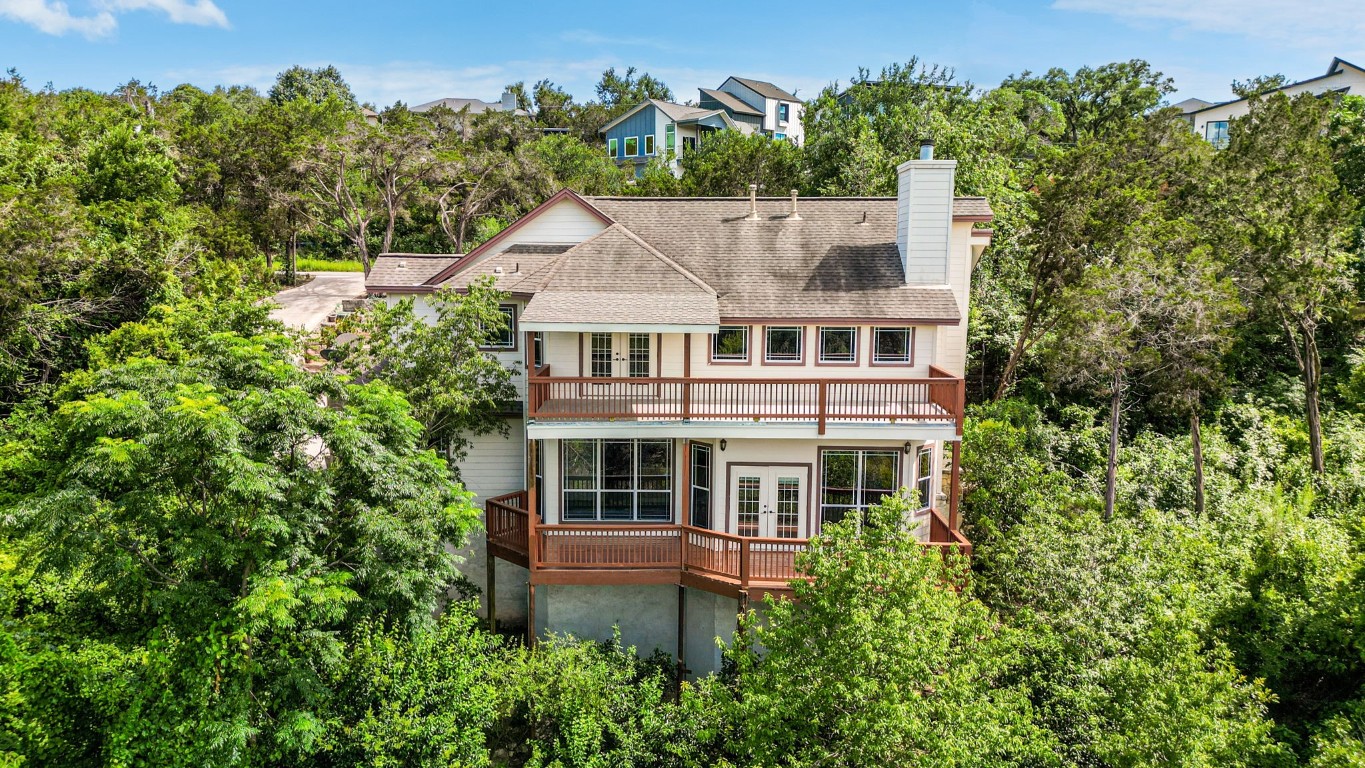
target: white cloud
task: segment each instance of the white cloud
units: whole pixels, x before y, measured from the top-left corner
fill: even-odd
[[[0,18],[29,25],[47,34],[59,36],[74,32],[91,40],[110,35],[118,28],[117,14],[140,10],[151,10],[164,13],[172,23],[224,27],[229,27],[227,16],[212,0],[101,0],[90,13],[73,13],[69,6],[60,0],[0,0]]]
[[[1345,54],[1360,50],[1361,39],[1365,34],[1365,17],[1360,14],[1359,0],[1317,0],[1309,7],[1299,0],[1123,0],[1053,0],[1053,9],[1097,13],[1133,22],[1165,22],[1177,24],[1177,30],[1231,34],[1297,48],[1320,49],[1328,56],[1334,53]]]

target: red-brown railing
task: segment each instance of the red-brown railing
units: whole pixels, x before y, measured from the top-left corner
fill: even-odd
[[[772,588],[803,577],[795,568],[796,557],[810,546],[807,539],[743,537],[723,532],[675,524],[645,524],[593,525],[534,525],[535,554],[526,561],[531,570],[586,570],[603,571],[678,570],[742,589],[754,586]],[[488,500],[488,541],[506,550],[526,554],[530,549],[528,516],[525,491]],[[930,510],[928,540],[924,544],[948,555],[953,549],[969,557],[973,547],[958,531],[952,530],[941,514]]]
[[[544,420],[730,420],[816,421],[822,435],[827,421],[922,421],[955,422],[960,430],[965,392],[963,380],[935,368],[928,379],[723,379],[550,377],[547,368],[528,379],[528,416]]]
[[[529,531],[528,526],[527,499],[528,495],[526,491],[520,491],[488,499],[485,505],[487,537],[490,542],[511,551],[524,555],[528,553]]]

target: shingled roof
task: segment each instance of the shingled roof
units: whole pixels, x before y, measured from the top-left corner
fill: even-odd
[[[769,82],[731,76],[732,79],[749,88],[764,97],[780,100],[791,101],[800,101],[797,97]]]
[[[760,117],[764,116],[764,112],[751,106],[729,92],[711,89],[701,88],[700,91],[703,95],[713,99],[737,114],[742,114]]]
[[[396,289],[409,288],[420,285],[430,278],[457,262],[462,256],[458,254],[444,255],[394,253],[380,254],[365,279],[366,290],[373,292]]]

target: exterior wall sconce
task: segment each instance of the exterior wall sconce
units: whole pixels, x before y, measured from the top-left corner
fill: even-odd
[[[728,444],[726,439],[722,438],[719,442],[719,447],[721,451],[725,451]]]
[[[906,441],[903,446],[903,451],[905,455],[909,455],[912,451],[913,445],[911,441]]]

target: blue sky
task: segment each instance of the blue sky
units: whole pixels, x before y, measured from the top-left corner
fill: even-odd
[[[0,0],[0,68],[15,67],[35,88],[49,82],[59,89],[80,86],[106,91],[134,77],[167,89],[176,84],[247,84],[266,89],[278,71],[292,64],[336,64],[362,100],[385,106],[399,99],[411,104],[450,95],[495,100],[506,82],[550,78],[584,101],[603,68],[634,66],[663,78],[680,100],[695,98],[697,86],[714,87],[730,74],[761,78],[808,97],[833,80],[846,83],[861,66],[873,69],[914,56],[956,68],[959,76],[986,87],[1015,72],[1144,58],[1177,81],[1177,97],[1228,98],[1230,80],[1279,71],[1297,80],[1324,73],[1333,55],[1365,64],[1365,19],[1356,0],[1324,0],[1315,3],[1254,0],[984,0],[955,3],[891,2],[712,2],[625,4],[584,1],[541,4],[502,0],[425,2],[318,2],[307,0]]]

